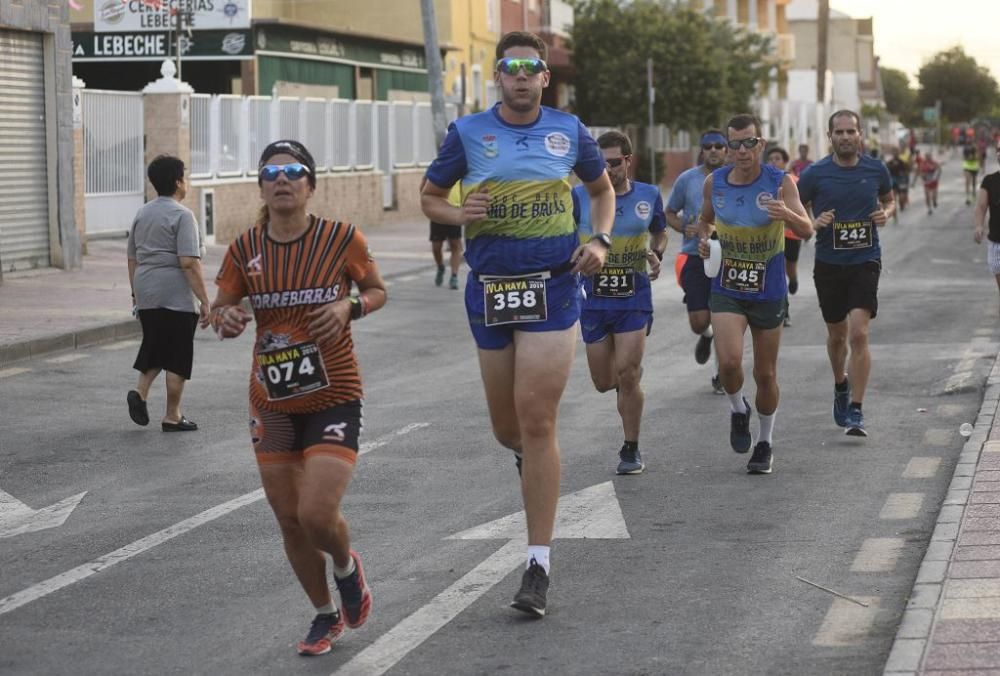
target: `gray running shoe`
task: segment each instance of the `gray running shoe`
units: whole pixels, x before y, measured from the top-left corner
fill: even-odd
[[[641,455],[638,449],[633,451],[623,446],[619,453],[620,461],[615,472],[619,475],[634,475],[641,474],[644,470],[644,463],[642,462]]]
[[[520,588],[510,606],[540,620],[546,614],[547,598],[547,592],[549,585],[549,577],[542,566],[532,558],[529,566],[523,575]]]
[[[750,460],[747,465],[747,472],[751,474],[770,474],[772,471],[772,449],[769,443],[762,441],[756,444]]]
[[[850,408],[847,415],[846,427],[847,427],[845,434],[849,436],[862,437],[868,437],[865,427],[863,412],[860,408]]]
[[[751,447],[752,441],[751,435],[749,429],[749,422],[752,409],[744,396],[743,402],[747,409],[746,413],[731,413],[731,425],[730,440],[732,449],[738,453],[747,453]]]

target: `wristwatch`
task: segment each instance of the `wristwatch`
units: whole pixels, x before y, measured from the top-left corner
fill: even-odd
[[[592,236],[590,241],[596,240],[607,248],[610,249],[612,245],[612,240],[610,235],[606,233],[597,233]]]

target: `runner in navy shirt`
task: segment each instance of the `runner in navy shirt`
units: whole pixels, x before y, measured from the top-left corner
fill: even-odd
[[[881,267],[881,250],[878,231],[896,211],[891,178],[884,162],[861,154],[862,140],[860,117],[851,110],[839,110],[828,121],[828,134],[835,152],[805,169],[798,184],[802,202],[811,208],[815,216],[816,244],[814,276],[820,308],[828,330],[828,350],[835,381],[833,416],[837,426],[846,427],[848,435],[866,437],[862,403],[870,372],[871,360],[868,344],[869,322],[878,314],[877,291]],[[848,342],[851,346],[848,365]]]

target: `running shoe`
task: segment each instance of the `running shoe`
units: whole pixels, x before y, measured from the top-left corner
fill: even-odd
[[[435,285],[441,287],[444,280],[445,270],[444,266],[439,266],[436,273],[435,278]]]
[[[833,409],[833,418],[836,424],[841,427],[846,427],[848,423],[848,412],[850,400],[850,387],[848,383],[848,387],[842,392],[837,391],[835,387]]]
[[[868,435],[865,429],[864,418],[862,409],[853,407],[848,410],[846,425],[846,435],[858,437],[867,437]]]
[[[705,364],[708,360],[711,354],[712,337],[700,336],[695,349],[695,359],[698,364]]]
[[[788,293],[792,295],[796,294],[799,287],[798,280],[797,278],[788,280]]]
[[[711,382],[714,394],[721,395],[726,393],[722,385],[720,376],[717,374],[712,377]]]
[[[619,475],[634,475],[641,474],[644,470],[644,463],[642,462],[641,455],[638,449],[633,451],[624,446],[619,452],[620,461],[615,472]]]
[[[345,631],[344,622],[338,610],[332,613],[319,614],[314,618],[306,638],[298,642],[297,649],[299,654],[305,656],[316,656],[330,653],[332,645]]]
[[[533,558],[523,575],[520,589],[514,597],[511,607],[537,618],[541,618],[545,616],[547,601],[546,597],[549,584],[549,577],[542,566]]]
[[[753,410],[744,396],[743,402],[747,410],[745,413],[731,413],[731,423],[730,440],[732,449],[738,453],[744,453],[748,452],[752,444],[752,440],[749,428],[750,417]]]
[[[751,474],[770,474],[772,471],[772,451],[771,444],[764,441],[760,441],[755,445],[752,456],[747,465],[747,472]]]
[[[334,578],[341,597],[341,606],[347,626],[353,629],[362,626],[368,617],[371,609],[372,599],[369,589],[366,583],[360,556],[353,549],[350,553],[355,563],[355,570],[345,578]]]
[[[449,283],[449,288],[453,290],[459,290],[459,285],[458,276],[453,274],[450,278]]]

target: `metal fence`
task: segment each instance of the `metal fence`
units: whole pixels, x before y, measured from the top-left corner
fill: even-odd
[[[142,94],[135,92],[107,91],[84,89],[82,93],[82,101],[85,177],[85,209],[88,234],[123,231],[129,228],[136,211],[143,203],[145,182],[144,141],[144,111]]]
[[[200,179],[255,175],[257,158],[268,143],[281,138],[293,138],[303,141],[314,155],[318,173],[378,169],[388,174],[397,168],[428,166],[436,154],[430,103],[424,103],[302,98],[194,94],[191,107],[191,149],[192,177]],[[448,103],[447,114],[449,121],[457,116],[456,106]]]

